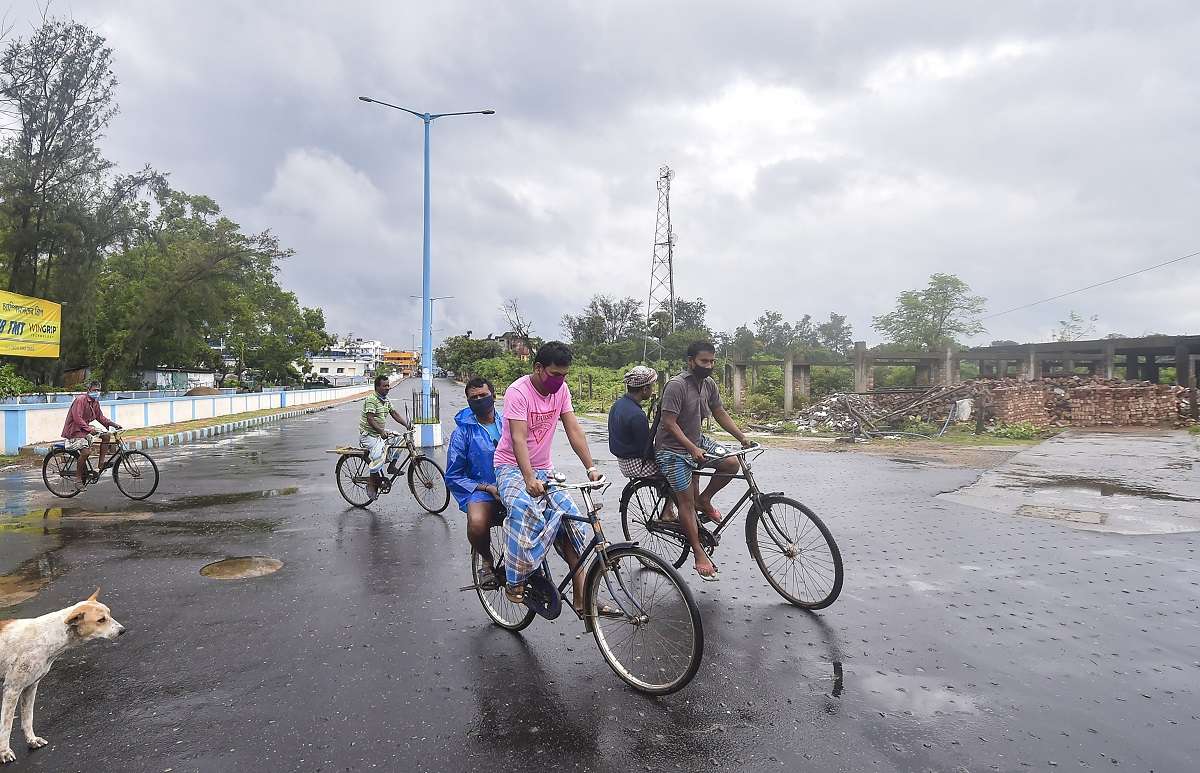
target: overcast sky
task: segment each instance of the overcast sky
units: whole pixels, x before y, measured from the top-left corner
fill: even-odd
[[[433,293],[457,298],[438,305],[435,336],[502,331],[501,299],[514,295],[533,316],[537,335],[561,337],[560,315],[578,310],[594,292],[646,297],[655,215],[655,172],[664,162],[677,171],[672,191],[678,294],[707,300],[712,326],[729,330],[770,308],[790,318],[848,313],[857,339],[878,342],[870,317],[891,310],[898,291],[923,286],[930,272],[955,272],[986,298],[990,314],[1199,250],[1200,8],[1195,2],[752,2],[461,2],[411,3],[77,0],[52,7],[100,30],[114,47],[120,109],[103,146],[109,157],[128,169],[148,164],[170,173],[174,187],[213,196],[247,230],[271,229],[296,251],[281,276],[304,304],[323,307],[330,328],[407,347],[419,327],[421,235],[421,121],[355,100],[360,93],[430,112],[495,108],[496,116],[447,118],[433,124]],[[1070,309],[1100,316],[1097,333],[1200,332],[1199,257],[1071,298],[988,320],[988,332],[976,339],[1044,340]],[[8,11],[22,35],[38,6],[22,0]]]

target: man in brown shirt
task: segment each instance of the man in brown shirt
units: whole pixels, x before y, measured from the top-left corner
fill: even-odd
[[[83,486],[87,458],[96,435],[100,437],[100,453],[98,462],[97,475],[104,470],[104,464],[109,453],[111,436],[107,433],[100,433],[92,424],[93,420],[110,429],[121,429],[120,425],[115,423],[103,414],[99,401],[102,386],[98,380],[89,383],[87,393],[76,397],[69,410],[61,435],[66,441],[65,448],[79,452],[79,458],[76,464],[76,474],[79,485]]]
[[[681,522],[692,548],[697,573],[705,580],[716,580],[717,569],[702,548],[696,516],[698,511],[718,524],[723,518],[712,502],[713,496],[730,482],[729,476],[739,470],[738,460],[729,458],[713,465],[719,474],[713,476],[703,492],[699,492],[693,470],[709,464],[705,454],[720,455],[726,451],[700,431],[703,419],[710,416],[745,447],[751,445],[723,407],[717,386],[711,377],[716,361],[715,346],[706,340],[691,343],[687,351],[687,370],[669,380],[662,394],[660,425],[655,437],[655,458],[675,497]]]

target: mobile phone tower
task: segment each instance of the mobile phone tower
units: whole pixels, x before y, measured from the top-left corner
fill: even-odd
[[[673,252],[675,236],[671,223],[670,204],[670,186],[674,173],[666,164],[658,169],[657,185],[658,195],[657,214],[650,274],[650,283],[646,319],[647,326],[644,344],[643,361],[648,361],[650,352],[654,351],[657,359],[664,351],[660,340],[675,331],[675,294],[673,270]]]

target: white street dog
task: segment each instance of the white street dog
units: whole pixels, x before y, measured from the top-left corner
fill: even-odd
[[[35,749],[47,745],[48,741],[36,735],[33,725],[33,711],[39,682],[47,674],[57,658],[69,649],[94,639],[114,639],[125,632],[125,628],[110,616],[109,608],[96,600],[99,588],[88,599],[71,607],[31,619],[0,620],[0,674],[4,677],[2,706],[0,710],[0,764],[16,760],[9,743],[15,712],[19,705],[22,729],[29,747]]]

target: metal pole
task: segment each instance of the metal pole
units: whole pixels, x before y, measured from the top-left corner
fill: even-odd
[[[422,314],[422,416],[427,419],[431,414],[431,395],[433,378],[432,365],[432,312],[431,289],[430,226],[430,132],[431,116],[427,113],[423,115],[424,127],[424,183],[423,198],[424,206],[423,229],[423,265],[422,288],[423,309]]]

